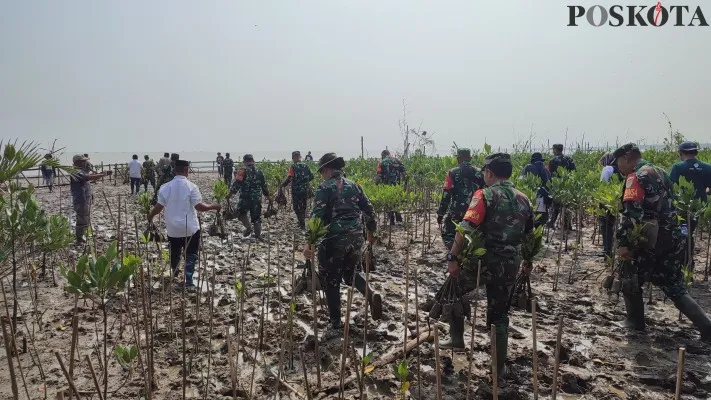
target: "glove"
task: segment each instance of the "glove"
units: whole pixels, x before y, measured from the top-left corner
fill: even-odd
[[[441,215],[438,215],[437,218],[437,222],[440,226],[442,224],[443,218],[445,216]]]

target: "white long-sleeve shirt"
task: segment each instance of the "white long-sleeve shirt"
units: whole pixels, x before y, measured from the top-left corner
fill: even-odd
[[[142,165],[139,161],[134,159],[129,164],[129,174],[131,178],[141,178]]]
[[[184,176],[180,175],[176,175],[172,180],[162,185],[159,190],[157,202],[164,207],[164,212],[166,228],[168,237],[179,238],[191,236],[200,229],[197,214],[195,206],[202,201],[201,193],[198,187]]]

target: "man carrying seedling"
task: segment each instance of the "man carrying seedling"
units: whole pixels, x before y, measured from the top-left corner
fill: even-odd
[[[617,232],[618,255],[626,264],[621,277],[627,317],[619,326],[640,330],[645,330],[644,307],[642,295],[642,287],[647,279],[660,288],[675,305],[700,331],[703,340],[711,341],[711,320],[688,293],[683,280],[682,266],[685,252],[683,239],[677,217],[672,181],[663,169],[659,168],[644,160],[638,147],[632,142],[617,149],[613,154],[620,172],[626,177],[619,228]]]
[[[549,161],[548,168],[552,178],[556,176],[559,168],[562,168],[568,171],[575,171],[576,167],[572,158],[563,154],[564,146],[561,144],[554,144],[552,147],[554,157]],[[560,203],[554,201],[550,220],[548,226],[552,228],[554,227],[562,206]],[[571,215],[566,212],[565,221],[567,230],[572,229]]]
[[[437,221],[441,228],[442,240],[449,251],[452,246],[456,232],[455,223],[461,222],[467,210],[473,194],[477,190],[484,187],[483,177],[480,171],[471,165],[471,151],[467,148],[458,148],[457,155],[458,166],[450,170],[446,175],[442,189],[443,191],[442,197],[437,214]]]
[[[256,167],[252,154],[246,154],[243,158],[243,167],[238,170],[235,174],[235,179],[231,186],[230,193],[227,198],[228,200],[235,194],[239,192],[239,198],[237,206],[238,219],[245,225],[244,237],[250,236],[252,232],[252,224],[254,228],[255,239],[260,239],[261,235],[261,220],[262,196],[270,197],[263,172]],[[225,162],[230,158],[228,153]]]
[[[149,213],[147,217],[149,225],[153,227],[153,218],[165,209],[165,224],[170,247],[170,260],[173,277],[177,277],[181,255],[184,250],[186,255],[185,266],[185,287],[189,288],[194,287],[193,278],[194,268],[198,258],[200,235],[200,228],[197,215],[197,211],[201,212],[221,209],[220,204],[213,204],[203,203],[199,189],[195,184],[188,180],[189,168],[189,162],[184,160],[176,160],[174,168],[175,178],[161,186],[158,193],[158,202]]]
[[[708,192],[711,187],[711,165],[703,162],[697,159],[699,147],[698,143],[686,141],[679,146],[679,156],[681,161],[674,164],[670,172],[670,178],[672,182],[678,184],[681,176],[694,185],[696,191],[695,197],[705,202],[708,200]],[[691,253],[692,255],[695,245],[693,236],[698,224],[698,219],[693,217],[688,222],[689,231],[687,236],[690,241]],[[691,264],[692,271],[695,263],[692,256]]]
[[[551,173],[545,168],[543,157],[541,153],[536,152],[531,155],[530,163],[525,166],[520,175],[521,178],[528,174],[532,174],[541,180],[541,185],[537,188],[536,196],[535,213],[536,217],[534,222],[534,226],[544,225],[547,221],[548,217],[547,207],[551,204],[551,200],[548,189],[548,184],[551,179]]]
[[[362,230],[361,215],[365,217],[368,242],[373,243],[376,229],[376,217],[372,205],[360,186],[354,182],[343,177],[344,159],[333,153],[326,153],[319,161],[319,173],[324,181],[316,190],[311,218],[318,218],[328,225],[328,231],[318,246],[319,274],[320,282],[325,294],[330,317],[331,329],[323,337],[333,337],[341,330],[341,307],[340,286],[341,280],[348,286],[354,281],[355,288],[362,294],[366,295],[366,281],[363,272],[355,270],[360,263],[364,241]],[[373,319],[378,321],[382,316],[382,300],[380,295],[371,288],[367,287],[367,299]],[[304,256],[309,260],[315,250],[307,243],[304,248]]]
[[[293,163],[289,170],[288,175],[281,187],[284,188],[291,183],[292,204],[298,223],[300,229],[305,229],[305,216],[307,205],[308,190],[310,183],[314,178],[313,174],[307,165],[301,161],[301,156],[299,151],[292,152]]]
[[[398,185],[404,177],[406,172],[405,167],[400,160],[392,156],[388,150],[383,150],[381,153],[382,162],[379,162],[377,167],[376,182],[387,185]],[[396,211],[389,211],[390,225],[394,225],[396,221],[398,222],[402,222],[402,217],[400,213]]]
[[[226,184],[229,186],[232,184],[232,180],[234,169],[234,162],[230,157],[230,153],[226,153],[224,160],[222,162],[223,179],[224,179]]]
[[[73,165],[77,170],[70,176],[70,188],[72,196],[76,220],[75,228],[76,244],[80,245],[84,243],[84,236],[86,228],[90,226],[91,212],[91,201],[93,196],[92,189],[90,182],[103,178],[105,174],[101,173],[96,174],[88,172],[86,166],[87,158],[81,154],[73,155]]]
[[[498,153],[486,157],[483,169],[483,176],[486,187],[475,192],[461,224],[465,231],[478,230],[483,236],[486,247],[486,252],[482,259],[481,278],[480,282],[485,285],[487,298],[487,326],[496,325],[496,363],[499,377],[504,377],[508,342],[508,324],[509,299],[521,264],[520,247],[527,233],[533,231],[533,214],[530,202],[526,195],[516,189],[509,179],[512,173],[512,166],[510,156],[504,153]],[[466,245],[464,236],[458,231],[448,257],[448,271],[452,277],[458,278],[459,286],[464,294],[476,289],[477,273],[477,265],[459,265],[458,257]],[[464,350],[465,346],[463,337],[464,325],[464,316],[453,316],[450,322],[450,341],[442,343],[439,348]],[[530,272],[530,266],[525,266],[525,273]]]

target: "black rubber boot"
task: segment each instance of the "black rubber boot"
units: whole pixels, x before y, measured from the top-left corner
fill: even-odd
[[[331,327],[335,329],[340,329],[341,325],[341,306],[340,287],[330,287],[325,290],[326,301],[329,313],[329,318]]]
[[[250,236],[252,232],[252,226],[246,213],[245,215],[240,215],[238,216],[238,220],[244,225],[245,229],[243,233],[244,238],[245,237]]]
[[[297,213],[297,217],[298,225],[301,230],[305,230],[306,229],[305,220],[305,215],[302,213]]]
[[[711,321],[705,313],[692,297],[688,294],[686,294],[674,301],[675,306],[694,324],[701,334],[702,340],[709,342],[711,341]]]
[[[508,326],[504,325],[496,325],[496,333],[495,337],[496,343],[496,357],[497,375],[499,382],[503,381],[505,379],[506,371],[506,364],[508,345]]]
[[[261,221],[254,223],[254,234],[256,239],[260,239],[261,237]]]
[[[75,227],[75,234],[76,244],[81,244],[85,243],[84,234],[85,228],[81,227]]]
[[[373,320],[378,320],[382,318],[382,298],[380,294],[372,289],[372,287],[368,286],[367,295],[367,301],[370,307],[370,312]],[[362,272],[356,274],[355,279],[355,287],[361,294],[366,295],[366,283],[364,275]]]
[[[464,328],[464,317],[456,317],[452,316],[449,323],[450,331],[450,339],[439,344],[440,349],[451,349],[455,351],[464,351],[465,349],[464,336],[463,338]]]
[[[623,328],[641,331],[645,331],[644,306],[642,292],[632,294],[628,293],[623,294],[627,318],[623,321],[616,324]]]

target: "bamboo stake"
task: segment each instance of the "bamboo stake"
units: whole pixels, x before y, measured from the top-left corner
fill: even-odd
[[[344,386],[343,384],[345,372],[345,367],[348,349],[349,329],[350,314],[351,310],[353,294],[353,288],[356,274],[354,272],[352,279],[351,286],[349,287],[348,294],[347,302],[346,315],[344,326],[344,333],[341,363],[340,378],[340,382],[339,399],[343,399]]]
[[[299,347],[300,361],[303,374],[304,378],[304,384],[307,397],[308,400],[312,400],[312,396],[308,379],[303,353],[301,347]]]
[[[232,393],[233,395],[233,399],[236,399],[236,385],[237,379],[235,365],[234,354],[231,343],[230,338],[229,327],[226,327],[225,330],[226,343],[228,351],[228,357],[230,372]]]
[[[74,383],[73,379],[69,375],[64,363],[58,351],[55,351],[54,353],[60,365],[62,371],[64,375],[68,382],[71,389],[74,393],[77,399],[81,398],[78,390]],[[107,379],[108,381],[108,377],[104,377]]]
[[[100,389],[100,385],[96,375],[92,364],[90,359],[88,355],[86,355],[85,358],[86,362],[87,362],[92,379],[99,398],[99,400],[103,400],[104,399]]]
[[[676,390],[674,400],[680,400],[684,370],[685,354],[686,350],[683,347],[679,349],[678,362],[677,371],[677,375]]]
[[[555,400],[557,395],[557,390],[558,382],[557,380],[559,371],[560,355],[560,349],[562,336],[563,324],[563,318],[561,315],[559,318],[557,334],[556,346],[555,353],[555,360],[553,377],[552,388],[552,399]]]
[[[292,234],[292,246],[291,269],[291,295],[289,309],[289,326],[288,330],[289,344],[289,367],[292,371],[294,368],[294,351],[293,342],[294,344],[293,335],[293,322],[294,314],[291,309],[291,305],[294,301],[295,295],[295,265],[296,243],[296,236]]]
[[[492,388],[493,398],[494,400],[498,400],[498,368],[496,356],[496,336],[495,325],[492,324],[490,333],[491,351]]]
[[[479,289],[480,281],[481,260],[479,259],[477,269],[477,278],[476,283],[475,298],[473,310],[471,329],[471,334],[470,353],[468,367],[468,377],[467,386],[466,399],[469,400],[470,396],[471,383],[472,377],[472,367],[474,355],[475,335],[476,322],[478,306]]]
[[[74,314],[72,318],[72,334],[70,354],[69,365],[69,373],[73,378],[74,365],[75,353],[78,337],[78,320],[77,311],[78,295],[75,294],[75,301]]]
[[[436,400],[442,400],[441,381],[441,372],[440,357],[438,331],[438,329],[435,325],[434,330],[434,337],[436,365]],[[418,386],[422,383],[418,382]],[[407,356],[405,353],[405,357]]]
[[[13,396],[15,400],[19,399],[18,394],[18,389],[14,366],[12,359],[14,358],[12,348],[15,347],[10,344],[10,340],[14,340],[14,338],[11,338],[6,327],[6,323],[4,319],[1,324],[3,333],[4,340],[4,344],[8,362],[10,378],[11,378],[11,385]]]
[[[316,278],[316,271],[315,258],[312,253],[311,260],[311,277],[312,297],[313,319],[314,342],[315,346],[316,367],[317,375],[317,388],[321,388],[321,368],[320,363],[321,363],[319,343],[318,332],[318,316],[317,301]]]
[[[536,303],[535,299],[531,301],[532,315],[532,330],[533,344],[532,367],[533,375],[532,379],[533,385],[533,392],[534,400],[538,399],[539,386],[538,381],[538,366],[537,343],[537,328]]]
[[[404,354],[406,351],[406,347],[408,339],[408,325],[409,291],[409,263],[410,257],[409,246],[406,246],[405,263],[404,267],[405,283],[405,291],[404,296],[405,300],[403,320],[404,333],[403,344],[403,348]]]

